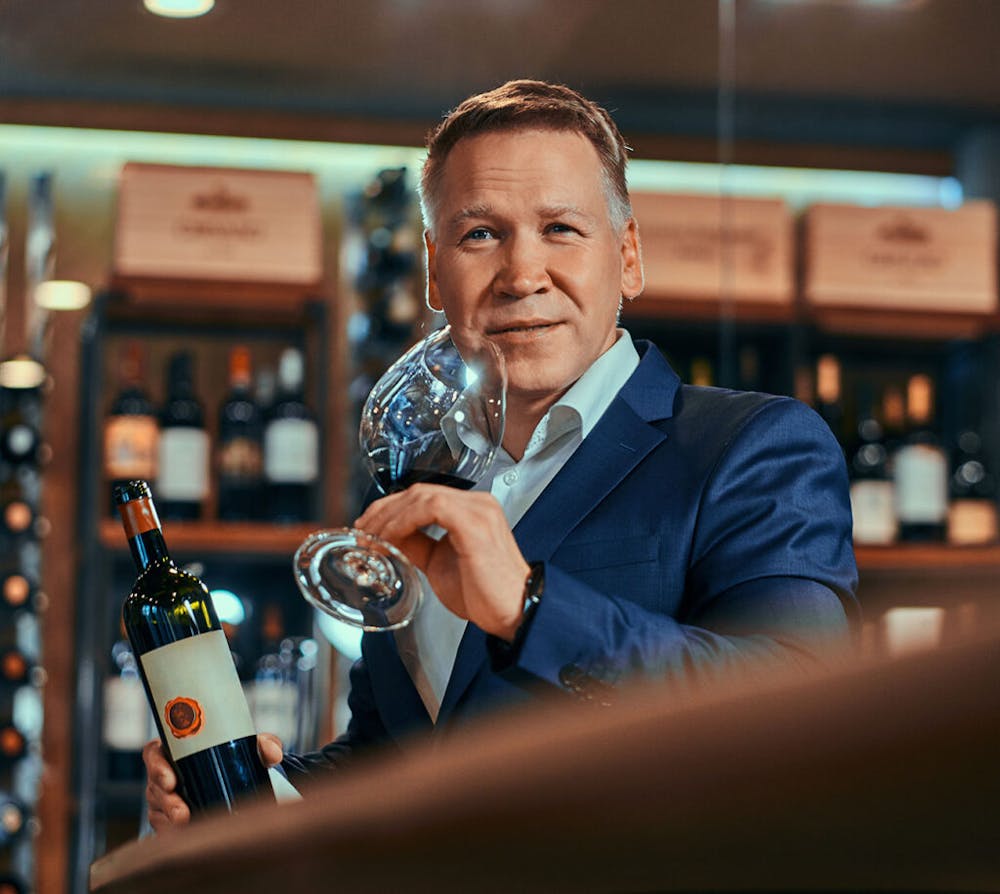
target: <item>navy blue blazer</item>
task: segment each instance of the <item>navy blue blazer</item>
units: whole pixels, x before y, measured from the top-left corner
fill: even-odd
[[[765,655],[804,661],[820,658],[831,639],[847,638],[858,619],[847,475],[842,451],[824,421],[807,406],[790,398],[684,385],[651,343],[637,342],[641,362],[592,431],[516,526],[513,533],[527,561],[545,561],[545,592],[514,662],[492,661],[487,635],[470,623],[461,642],[436,725],[437,732],[485,710],[534,698],[539,689],[591,696],[626,678],[642,675],[682,680],[703,679]],[[361,746],[404,742],[433,726],[389,635],[365,634],[361,657],[351,672],[349,731],[319,752],[285,759],[290,775],[344,762]]]

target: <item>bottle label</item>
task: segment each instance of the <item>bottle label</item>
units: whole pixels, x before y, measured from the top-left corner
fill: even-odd
[[[278,483],[309,483],[318,480],[318,430],[314,421],[303,419],[279,419],[270,423],[266,429],[264,450],[265,462],[265,476],[268,481]]]
[[[166,500],[201,501],[208,494],[209,440],[206,430],[190,427],[173,427],[164,429],[161,433],[159,443],[159,471],[157,479],[157,499]]]
[[[893,482],[886,480],[860,480],[852,483],[850,489],[850,499],[853,517],[853,538],[855,543],[883,545],[893,543],[898,536],[898,527],[894,502],[894,491]]]
[[[122,751],[140,751],[149,739],[149,708],[144,689],[138,676],[118,676],[106,678],[104,686],[103,742],[110,748]]]
[[[255,734],[254,726],[224,632],[218,630],[186,638],[143,654],[140,659],[154,701],[156,714],[163,730],[164,744],[175,761],[212,747]]]
[[[253,482],[260,479],[263,464],[260,443],[252,439],[239,437],[232,439],[221,445],[218,460],[220,477],[241,482]]]
[[[953,501],[949,508],[947,535],[948,542],[957,545],[966,545],[990,543],[998,539],[998,526],[997,507],[990,499],[962,499]]]
[[[104,460],[107,477],[113,479],[145,479],[152,480],[156,478],[159,429],[155,417],[139,415],[114,416],[107,420],[104,438]]]
[[[943,451],[933,446],[918,444],[901,448],[896,455],[894,465],[896,507],[897,517],[901,523],[926,523],[935,524],[944,522],[947,515],[948,474],[947,461]]]

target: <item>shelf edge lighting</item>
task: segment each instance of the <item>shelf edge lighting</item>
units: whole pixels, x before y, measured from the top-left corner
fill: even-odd
[[[34,300],[39,307],[50,310],[76,310],[84,308],[91,302],[91,289],[85,283],[69,280],[46,280],[36,286],[34,292]]]
[[[172,18],[194,18],[208,13],[215,6],[215,0],[143,0],[144,7],[150,12],[160,16]]]

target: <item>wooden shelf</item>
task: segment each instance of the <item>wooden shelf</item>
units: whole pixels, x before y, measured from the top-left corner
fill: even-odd
[[[244,553],[272,557],[291,556],[309,534],[325,526],[318,522],[285,525],[254,522],[227,522],[215,521],[193,522],[163,521],[164,537],[172,552],[212,554],[225,553]],[[116,520],[108,518],[100,521],[99,536],[101,544],[105,549],[127,551],[127,543],[121,524]]]
[[[794,304],[740,301],[727,302],[706,298],[702,299],[664,296],[651,293],[644,293],[633,303],[626,302],[623,307],[623,317],[625,321],[647,319],[670,319],[705,322],[717,322],[723,318],[752,323],[788,324],[796,320],[798,312]]]
[[[937,340],[954,338],[975,339],[1000,329],[1000,317],[996,314],[873,309],[868,308],[832,307],[809,306],[805,310],[805,318],[819,329],[829,332],[850,335],[875,336]]]
[[[940,543],[917,543],[886,546],[855,546],[855,555],[860,572],[871,571],[918,573],[937,570],[954,574],[963,570],[980,572],[995,570],[1000,573],[1000,544],[992,544],[972,546],[957,546]]]

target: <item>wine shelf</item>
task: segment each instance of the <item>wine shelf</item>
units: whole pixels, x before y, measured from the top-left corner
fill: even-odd
[[[194,522],[164,521],[163,525],[164,535],[174,553],[243,553],[269,556],[292,555],[300,544],[310,533],[325,526],[317,522],[283,525],[254,522],[228,522],[216,521]],[[128,547],[121,523],[109,518],[100,520],[99,537],[102,548],[127,553]]]
[[[890,572],[895,571],[908,573],[947,570],[953,573],[964,569],[972,571],[996,570],[1000,573],[1000,544],[993,544],[970,546],[958,546],[939,543],[899,544],[888,546],[855,546],[855,554],[860,573],[871,571]]]

